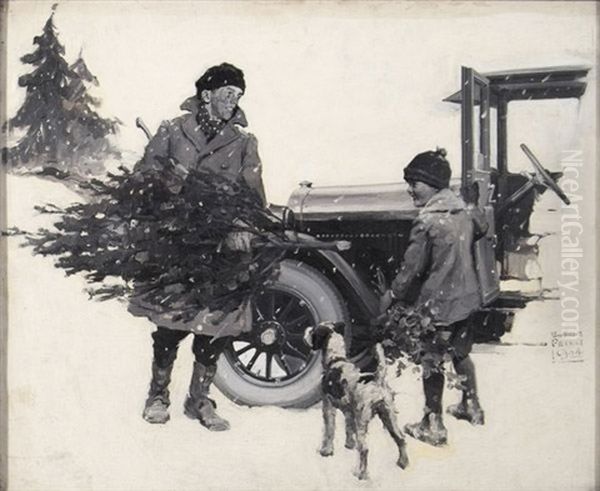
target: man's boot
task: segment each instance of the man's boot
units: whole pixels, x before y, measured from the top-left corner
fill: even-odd
[[[442,414],[431,412],[426,412],[422,420],[417,423],[405,425],[404,430],[409,436],[434,446],[439,446],[447,444],[447,431],[443,423]]]
[[[184,408],[184,413],[190,418],[199,420],[201,424],[211,431],[224,431],[230,428],[229,422],[219,416],[216,412],[216,403],[208,397],[209,389],[216,372],[216,365],[206,366],[198,362],[194,362],[193,372],[188,395],[185,401]]]
[[[474,397],[468,397],[464,395],[460,403],[452,405],[447,408],[448,413],[457,419],[461,420],[465,420],[469,422],[473,425],[483,425],[485,421],[484,412],[482,409],[476,396]]]
[[[143,418],[148,422],[154,424],[163,424],[167,422],[170,417],[168,412],[168,408],[170,404],[168,386],[170,382],[173,367],[173,363],[168,364],[165,368],[160,368],[154,360],[152,366],[152,378],[148,395],[143,413]]]

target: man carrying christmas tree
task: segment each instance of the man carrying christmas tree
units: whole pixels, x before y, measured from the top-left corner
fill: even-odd
[[[484,423],[484,414],[478,402],[474,365],[469,356],[473,340],[470,315],[480,307],[480,292],[472,252],[474,240],[485,232],[486,225],[477,209],[466,205],[460,197],[449,189],[451,170],[443,149],[418,154],[404,170],[404,176],[409,186],[409,193],[420,210],[411,230],[409,245],[405,252],[401,268],[390,289],[381,298],[381,308],[385,311],[395,300],[406,304],[428,307],[435,329],[434,333],[423,336],[423,385],[425,397],[425,415],[419,423],[405,425],[405,431],[411,436],[432,445],[444,445],[447,440],[447,431],[442,420],[442,397],[444,385],[443,363],[450,355],[457,373],[464,378],[463,399],[459,404],[449,407],[447,412],[460,419],[465,419],[476,425]]]
[[[256,138],[240,128],[248,124],[238,103],[246,88],[243,72],[232,64],[224,63],[208,69],[196,82],[196,95],[185,100],[181,106],[186,114],[163,123],[149,143],[137,169],[161,168],[168,160],[175,173],[183,179],[191,169],[207,169],[248,187],[265,206],[266,203]],[[169,419],[168,409],[170,404],[168,388],[179,342],[191,333],[194,337],[192,347],[195,358],[192,377],[185,405],[185,414],[212,431],[229,430],[229,423],[215,412],[216,403],[207,396],[216,372],[217,359],[232,337],[250,328],[251,318],[248,305],[244,304],[244,312],[232,312],[217,322],[198,322],[198,317],[192,322],[161,323],[159,318],[149,317],[159,326],[152,335],[154,354],[151,383],[143,414],[144,419],[150,423],[166,423]],[[232,232],[223,246],[237,252],[248,250],[250,238],[247,232]],[[138,307],[133,301],[129,311]]]

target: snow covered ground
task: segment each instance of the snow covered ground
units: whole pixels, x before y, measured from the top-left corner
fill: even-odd
[[[120,302],[97,303],[88,301],[82,278],[67,277],[46,258],[34,257],[13,238],[9,240],[9,488],[16,491],[153,490],[289,490],[394,489],[417,490],[557,490],[592,489],[594,473],[594,365],[593,326],[585,325],[585,361],[580,363],[553,363],[549,341],[560,314],[558,301],[535,301],[519,314],[514,327],[501,346],[478,345],[473,356],[478,369],[481,400],[486,410],[486,426],[478,428],[447,418],[451,444],[444,448],[432,448],[409,438],[408,445],[411,465],[405,472],[395,466],[394,444],[376,421],[369,432],[371,480],[359,483],[351,473],[356,461],[356,453],[343,448],[342,420],[338,416],[337,455],[323,459],[317,452],[321,431],[320,405],[306,410],[238,407],[216,392],[220,412],[233,424],[230,432],[213,434],[181,414],[192,363],[189,339],[182,344],[173,375],[171,421],[164,426],[146,424],[141,417],[151,362],[151,323],[131,317]],[[45,202],[64,203],[78,198],[62,185],[29,177],[8,176],[9,224],[32,229],[48,220],[32,212],[32,205]],[[414,374],[393,380],[400,424],[418,419],[422,405],[420,384]],[[556,247],[547,247],[544,251],[542,268],[556,262]],[[458,393],[447,393],[445,403],[455,402]]]

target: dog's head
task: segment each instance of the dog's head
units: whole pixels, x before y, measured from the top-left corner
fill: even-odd
[[[332,333],[336,332],[337,333],[343,335],[345,324],[342,322],[323,322],[316,326],[307,328],[304,333],[304,341],[307,346],[314,350],[319,350],[325,348]]]

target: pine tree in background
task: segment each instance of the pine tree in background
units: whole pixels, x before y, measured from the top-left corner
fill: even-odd
[[[58,40],[53,21],[54,11],[44,26],[42,35],[34,37],[33,42],[38,47],[35,51],[22,57],[21,62],[35,66],[33,72],[19,77],[18,84],[26,89],[25,101],[14,117],[7,122],[10,128],[27,128],[27,132],[17,145],[9,150],[9,159],[14,166],[35,166],[39,161],[54,162],[58,160],[60,142],[65,141],[68,113],[63,103],[70,74],[68,64],[63,57],[65,50]]]
[[[59,41],[53,20],[56,3],[40,35],[34,37],[33,42],[38,47],[35,51],[22,57],[21,62],[35,66],[31,73],[19,77],[18,84],[26,89],[25,101],[14,117],[7,122],[9,129],[26,129],[26,133],[14,147],[5,150],[5,156],[13,168],[52,167],[75,174],[97,174],[104,170],[103,160],[110,157],[118,157],[118,153],[107,139],[108,135],[116,133],[119,121],[101,118],[95,110],[100,104],[99,100],[89,95],[87,84],[98,85],[97,79],[91,74],[81,56],[71,67],[64,58],[65,50]]]
[[[67,141],[73,162],[72,166],[88,165],[87,173],[96,174],[103,170],[102,160],[108,157],[119,157],[120,153],[111,143],[107,136],[117,133],[121,120],[102,118],[97,111],[101,103],[100,99],[90,94],[91,88],[100,86],[98,80],[91,72],[87,66],[80,51],[78,58],[70,67],[71,77],[66,93],[67,97],[65,104],[69,112],[67,129],[68,137]]]

